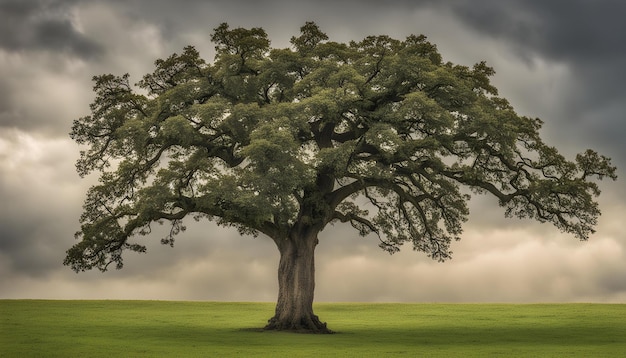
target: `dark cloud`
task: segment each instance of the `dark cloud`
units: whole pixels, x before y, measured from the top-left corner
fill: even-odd
[[[561,2],[534,0],[517,0],[504,2],[492,0],[478,1],[455,1],[450,7],[454,14],[472,28],[488,36],[508,42],[520,56],[530,58],[539,56],[571,65],[574,71],[573,75],[582,81],[578,94],[583,95],[600,104],[604,101],[610,101],[616,97],[622,97],[626,90],[626,72],[620,68],[626,59],[626,47],[622,36],[626,33],[626,23],[623,19],[623,15],[626,11],[626,3],[612,0],[587,1],[583,0]]]
[[[58,267],[65,250],[60,243],[71,244],[73,232],[77,230],[77,219],[80,212],[82,197],[77,193],[85,189],[73,172],[73,159],[77,156],[70,151],[66,142],[41,138],[31,138],[13,130],[6,130],[0,133],[0,207],[0,253],[3,258],[3,266],[13,272],[17,272],[29,276],[44,276]],[[0,270],[0,277],[4,273]]]
[[[565,2],[534,0],[514,0],[505,2],[493,0],[477,1],[459,0],[439,5],[448,8],[463,22],[480,33],[508,44],[519,57],[526,60],[531,67],[534,58],[539,57],[555,62],[564,64],[569,68],[571,84],[560,101],[554,103],[554,107],[563,107],[559,117],[545,119],[550,122],[546,126],[551,135],[558,136],[558,132],[568,137],[568,143],[577,142],[579,146],[589,146],[602,149],[606,153],[616,157],[617,164],[623,169],[626,165],[626,159],[620,155],[626,151],[626,142],[622,139],[626,129],[626,104],[623,100],[626,96],[626,72],[623,68],[626,58],[626,49],[623,38],[626,33],[626,22],[622,19],[626,9],[626,3],[614,0],[585,1],[579,0]]]
[[[71,7],[77,1],[43,1],[1,0],[0,5],[0,47],[10,51],[35,51],[39,50],[59,52],[65,52],[83,58],[91,58],[102,53],[103,49],[96,43],[92,41],[81,33],[72,22]]]
[[[48,242],[51,246],[46,246],[46,239],[53,235],[58,235],[58,233],[51,230],[44,230],[49,225],[44,221],[31,221],[25,222],[21,220],[16,221],[2,213],[3,217],[0,220],[0,252],[10,254],[3,258],[3,265],[12,272],[19,272],[23,275],[33,277],[39,277],[47,275],[59,267],[59,252],[55,252],[53,248],[53,242]],[[38,259],[33,260],[34,256]]]
[[[0,297],[196,299],[235,300],[275,300],[278,251],[267,237],[249,238],[207,222],[191,223],[172,248],[158,244],[165,227],[155,227],[154,235],[133,239],[149,246],[146,255],[128,253],[123,271],[93,272],[76,275],[61,264],[65,251],[72,245],[86,189],[97,177],[80,181],[73,166],[80,149],[67,136],[72,120],[87,114],[92,97],[90,77],[101,73],[130,74],[134,82],[152,69],[153,61],[179,51],[186,45],[195,45],[206,60],[211,61],[213,45],[209,40],[213,28],[226,21],[233,27],[264,27],[276,48],[286,46],[305,21],[316,21],[332,40],[344,42],[383,33],[397,38],[423,33],[439,46],[444,58],[467,66],[484,59],[496,67],[497,88],[525,115],[540,116],[546,121],[545,140],[569,155],[590,146],[610,155],[621,168],[626,168],[624,129],[624,48],[620,42],[626,26],[619,18],[623,5],[616,1],[574,1],[568,2],[472,0],[424,1],[395,0],[247,1],[90,0],[0,1],[0,204]],[[472,212],[461,241],[453,244],[454,260],[441,265],[407,247],[393,257],[378,249],[376,237],[361,238],[348,226],[337,225],[322,232],[317,253],[317,299],[324,301],[509,301],[519,302],[584,300],[617,302],[626,299],[624,283],[626,241],[622,226],[626,198],[621,183],[603,183],[602,216],[597,234],[587,243],[580,243],[547,224],[506,219],[494,199],[477,195],[470,204]]]
[[[13,103],[11,100],[11,95],[13,88],[6,80],[0,78],[0,91],[3,95],[0,96],[0,126],[4,126],[8,123],[14,122],[15,114],[14,112],[15,110]]]
[[[73,65],[71,60],[51,54],[32,57],[22,54],[12,54],[0,57],[0,123],[0,131],[8,131],[12,129],[18,129],[31,133],[43,133],[54,136],[66,136],[70,129],[72,120],[85,115],[92,97],[90,77],[94,74],[84,71],[83,67]]]
[[[516,0],[504,2],[493,0],[485,1],[455,1],[451,7],[455,14],[475,28],[490,36],[504,38],[524,46],[529,51],[538,51],[555,59],[580,62],[626,55],[626,49],[623,45],[623,35],[626,31],[626,23],[622,20],[626,6],[623,2],[612,0],[589,1],[581,0],[562,2],[535,0]]]

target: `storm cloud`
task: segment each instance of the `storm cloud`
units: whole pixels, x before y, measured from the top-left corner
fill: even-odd
[[[617,156],[626,150],[623,138],[625,116],[623,100],[626,96],[626,71],[619,65],[626,62],[626,48],[622,38],[626,31],[626,22],[622,21],[623,4],[618,1],[606,0],[593,2],[581,0],[565,2],[555,2],[535,0],[517,0],[504,2],[492,0],[482,1],[453,1],[448,7],[461,21],[481,34],[510,44],[515,52],[532,66],[534,58],[539,57],[554,62],[566,64],[569,68],[572,83],[568,91],[568,96],[562,103],[554,104],[564,107],[564,121],[555,125],[561,128],[577,118],[578,137],[584,135],[595,144],[616,149],[612,154]]]
[[[82,33],[77,26],[76,18],[72,12],[72,7],[78,1],[31,1],[5,0],[0,3],[0,46],[10,51],[36,51],[45,50],[55,52],[63,52],[85,58],[90,58],[98,55],[102,52],[102,48]]]
[[[145,0],[130,1],[78,0],[32,1],[0,0],[0,257],[0,298],[116,298],[275,301],[278,252],[266,237],[250,238],[208,222],[188,222],[188,230],[179,236],[173,249],[158,242],[167,227],[157,228],[152,236],[135,238],[148,246],[148,254],[127,254],[123,271],[75,273],[61,265],[65,252],[73,243],[85,193],[96,177],[79,178],[73,167],[81,148],[67,137],[73,120],[89,114],[89,104],[93,98],[91,77],[102,73],[129,74],[134,83],[152,69],[154,61],[193,44],[207,61],[213,60],[214,46],[209,40],[212,30],[223,22],[242,27],[264,27],[276,47],[285,47],[306,21],[316,21],[332,40],[344,42],[382,33],[401,39],[411,34],[424,34],[438,47],[445,60],[469,66],[484,59],[497,70],[493,82],[520,114],[544,119],[543,138],[570,158],[589,147],[612,157],[621,175],[619,181],[602,183],[600,206],[603,211],[595,236],[582,243],[548,225],[528,221],[505,219],[495,199],[476,195],[470,203],[471,214],[460,242],[453,244],[454,259],[440,264],[406,248],[392,257],[378,248],[376,237],[361,238],[348,227],[337,225],[323,230],[316,256],[318,301],[467,302],[626,302],[626,235],[623,231],[626,197],[623,180],[626,163],[626,101],[625,47],[621,38],[626,31],[625,5],[617,1],[572,1],[564,3],[528,0],[376,1],[185,1]]]

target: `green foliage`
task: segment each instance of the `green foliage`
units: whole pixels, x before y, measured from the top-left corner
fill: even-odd
[[[282,332],[261,332],[253,327],[259,327],[273,308],[269,303],[175,302],[151,301],[64,301],[0,300],[0,344],[3,357],[107,357],[116,356],[149,357],[189,357],[208,356],[231,357],[251,356],[260,357],[400,357],[414,356],[435,357],[483,357],[492,356],[525,357],[618,357],[626,350],[626,322],[623,318],[626,313],[626,305],[576,304],[523,305],[503,304],[379,304],[325,303],[316,305],[316,310],[333,321],[338,333],[333,335],[307,335]]]
[[[451,257],[450,243],[459,238],[468,213],[463,187],[496,196],[508,216],[526,217],[549,223],[582,239],[588,239],[600,214],[595,198],[600,191],[592,179],[617,178],[609,159],[590,150],[569,161],[539,137],[540,120],[519,116],[489,81],[495,71],[482,62],[470,67],[444,62],[436,47],[423,36],[410,35],[403,41],[384,36],[373,36],[346,44],[333,42],[313,23],[307,22],[291,40],[292,48],[272,49],[264,29],[231,29],[224,23],[215,29],[211,39],[216,45],[215,61],[208,65],[193,47],[155,63],[155,70],[136,84],[148,94],[139,94],[129,82],[129,74],[94,76],[96,98],[91,106],[91,115],[75,120],[70,137],[86,147],[76,165],[81,177],[99,171],[100,183],[88,191],[78,243],[68,251],[65,263],[75,270],[105,269],[112,263],[121,268],[123,250],[146,251],[144,246],[128,242],[133,235],[147,235],[153,222],[171,221],[172,233],[161,241],[171,245],[175,234],[184,229],[184,217],[207,218],[251,235],[264,234],[277,241],[298,236],[297,232],[318,232],[330,223],[349,223],[362,235],[377,234],[382,248],[393,254],[405,243],[439,261]],[[368,210],[358,208],[364,202],[369,203]]]

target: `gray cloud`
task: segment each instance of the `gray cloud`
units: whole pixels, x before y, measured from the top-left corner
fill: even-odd
[[[547,124],[550,134],[564,131],[570,135],[570,142],[576,142],[597,148],[614,157],[619,167],[625,168],[626,162],[620,154],[626,151],[623,135],[626,131],[626,104],[623,100],[626,95],[626,72],[621,68],[626,60],[626,48],[623,44],[623,35],[626,31],[626,25],[622,15],[626,9],[624,3],[612,0],[555,2],[536,0],[518,0],[505,2],[489,0],[479,2],[460,0],[445,5],[463,22],[480,33],[508,44],[518,56],[531,63],[538,56],[568,66],[571,73],[570,87],[561,90],[566,94],[562,100],[552,105],[562,107],[560,116],[546,119],[552,122]]]
[[[581,86],[578,95],[598,105],[602,105],[616,98],[622,98],[626,89],[623,84],[626,79],[626,71],[619,71],[619,64],[626,60],[626,48],[623,44],[623,35],[626,31],[626,24],[623,20],[624,3],[612,0],[588,1],[580,0],[564,3],[535,0],[529,1],[514,1],[502,2],[489,0],[480,2],[458,1],[452,5],[452,11],[471,27],[491,37],[502,39],[517,47],[520,56],[540,55],[558,62],[571,63]]]
[[[587,1],[583,0],[569,1],[565,3],[536,0],[518,0],[503,2],[494,0],[478,1],[453,1],[450,6],[453,12],[472,27],[490,36],[503,38],[524,46],[527,51],[537,51],[559,60],[582,62],[624,56],[626,52],[624,48],[622,35],[626,32],[626,26],[621,15],[624,9],[624,3],[612,0]]]
[[[0,197],[3,203],[0,207],[0,253],[7,254],[3,259],[6,269],[29,276],[45,276],[51,270],[57,268],[65,250],[61,245],[71,244],[81,206],[82,198],[86,183],[81,183],[74,173],[73,162],[77,156],[68,140],[48,139],[44,137],[31,137],[14,130],[2,132],[0,136]]]
[[[91,58],[102,53],[102,49],[98,44],[91,41],[78,30],[72,20],[72,15],[69,11],[77,1],[33,1],[3,0],[0,4],[0,47],[10,51],[19,51],[42,50],[68,53],[83,58]]]
[[[16,128],[32,133],[44,133],[55,136],[67,136],[72,120],[85,115],[92,97],[90,77],[94,75],[86,71],[86,67],[79,62],[77,63],[62,55],[48,53],[35,56],[16,53],[0,56],[0,89],[2,93],[0,101],[0,129],[7,131]]]
[[[77,275],[61,265],[65,250],[72,245],[86,189],[96,178],[79,179],[73,167],[79,148],[66,137],[73,119],[87,114],[92,96],[90,77],[102,73],[129,74],[134,82],[150,71],[154,60],[181,51],[186,44],[195,45],[207,61],[212,59],[211,31],[223,21],[235,26],[266,28],[274,46],[284,46],[306,21],[315,20],[333,41],[358,40],[371,34],[387,34],[397,38],[422,33],[439,46],[444,58],[467,66],[484,59],[497,68],[494,82],[520,113],[546,119],[545,140],[570,155],[590,146],[610,155],[621,168],[625,168],[623,82],[624,47],[618,42],[625,26],[618,17],[626,5],[608,1],[589,2],[575,1],[562,8],[539,1],[406,1],[214,1],[0,1],[0,138],[0,264],[0,297],[196,299],[233,300],[275,300],[278,252],[268,238],[253,239],[205,222],[192,223],[172,249],[158,244],[163,228],[156,227],[155,235],[135,239],[149,246],[146,255],[128,254],[125,269],[101,274],[96,271]],[[441,265],[407,248],[393,257],[378,249],[376,237],[360,238],[350,228],[340,225],[324,230],[317,253],[318,280],[316,298],[322,301],[580,301],[623,302],[626,298],[622,272],[626,272],[626,239],[622,227],[626,195],[620,183],[603,183],[602,216],[597,234],[587,243],[580,243],[550,226],[527,221],[506,220],[494,199],[478,196],[470,204],[472,213],[462,240],[453,245],[454,259]]]

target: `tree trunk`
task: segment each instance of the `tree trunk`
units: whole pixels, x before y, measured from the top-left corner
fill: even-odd
[[[268,322],[265,330],[280,330],[307,333],[333,333],[319,319],[313,312],[313,307],[315,280],[314,251],[318,241],[316,234],[308,234],[295,236],[281,240],[276,240],[280,253],[280,261],[278,271],[279,291],[275,314]]]

